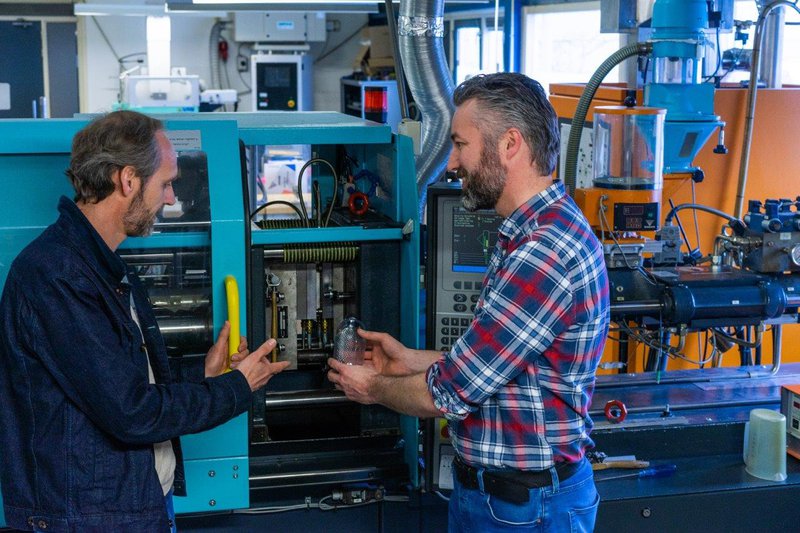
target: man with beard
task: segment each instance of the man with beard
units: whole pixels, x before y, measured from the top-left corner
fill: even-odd
[[[115,251],[126,237],[148,235],[162,206],[176,202],[172,187],[177,174],[177,157],[158,120],[131,111],[119,111],[97,118],[74,136],[68,176],[75,190],[74,202],[63,196],[59,202],[59,218],[19,254],[10,269],[0,304],[0,445],[0,471],[6,520],[13,528],[42,531],[168,531],[175,526],[171,495],[186,494],[179,435],[208,430],[249,409],[253,392],[288,365],[266,360],[276,342],[271,339],[251,353],[243,337],[233,358],[235,370],[225,373],[230,326],[226,323],[205,359],[205,379],[200,383],[172,382],[165,347],[141,281]]]
[[[457,455],[454,465],[454,489],[449,502],[449,531],[535,530],[540,531],[592,531],[599,500],[585,450],[593,444],[589,436],[592,425],[588,410],[609,323],[608,283],[601,246],[562,184],[551,177],[560,148],[556,115],[540,84],[521,74],[501,73],[470,78],[456,89],[453,96],[456,108],[451,127],[452,150],[447,167],[463,176],[463,206],[469,210],[493,208],[504,217],[471,325],[447,353],[409,349],[387,334],[359,330],[360,335],[372,343],[371,363],[357,368],[330,360],[329,379],[351,399],[364,403],[380,403],[398,411],[420,417],[445,416]]]

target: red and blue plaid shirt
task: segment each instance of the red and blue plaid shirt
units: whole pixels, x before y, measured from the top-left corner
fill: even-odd
[[[608,282],[601,245],[573,200],[566,195],[562,183],[558,181],[530,199],[503,221],[471,325],[453,348],[427,371],[427,382],[435,405],[449,422],[451,438],[458,454],[466,463],[476,466],[525,470],[543,470],[560,461],[574,462],[582,458],[586,448],[593,445],[589,435],[592,425],[588,412],[595,381],[595,372],[604,347],[609,324],[609,301]]]

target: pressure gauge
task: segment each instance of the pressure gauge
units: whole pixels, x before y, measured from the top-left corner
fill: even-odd
[[[795,244],[792,248],[790,252],[790,256],[792,263],[796,266],[800,266],[800,244]]]

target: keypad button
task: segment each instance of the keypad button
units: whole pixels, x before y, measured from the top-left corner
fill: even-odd
[[[479,299],[480,294],[474,294],[470,296],[470,301],[473,303],[477,303]]]
[[[462,289],[462,282],[460,281],[455,281],[453,285],[454,288],[458,290]]]
[[[465,282],[464,283],[464,289],[468,290],[472,290],[473,286],[473,283],[469,281]]]
[[[441,329],[441,333],[445,335],[447,335],[449,332],[449,328],[447,327],[442,327]]]
[[[468,307],[464,304],[462,303],[458,303],[453,306],[453,310],[456,312],[461,313],[466,312],[467,308]]]
[[[466,294],[460,293],[456,293],[453,298],[455,302],[466,302],[467,298]]]
[[[444,317],[442,318],[441,319],[441,324],[446,326],[449,325],[450,321],[449,317]]]
[[[463,326],[468,326],[470,322],[470,319],[466,318],[461,318],[460,321],[460,325]]]

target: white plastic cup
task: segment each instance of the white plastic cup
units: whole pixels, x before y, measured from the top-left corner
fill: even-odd
[[[747,473],[758,478],[771,481],[784,481],[786,477],[786,419],[784,415],[776,411],[765,409],[753,409],[750,413],[749,422],[745,424],[743,455]]]

